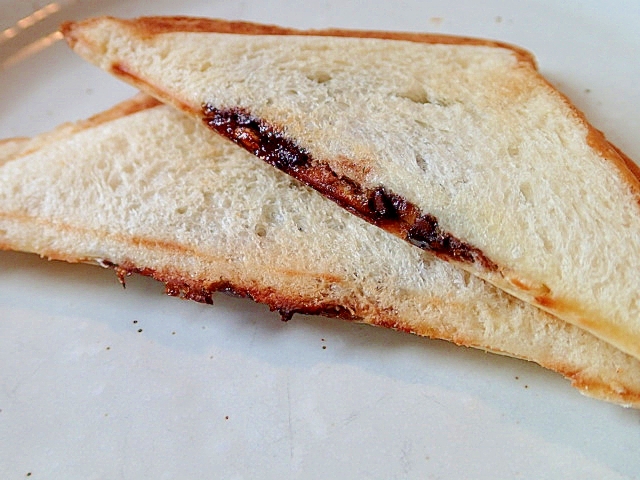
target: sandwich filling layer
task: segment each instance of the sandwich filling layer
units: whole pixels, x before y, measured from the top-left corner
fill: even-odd
[[[351,179],[338,175],[328,166],[314,161],[310,154],[268,123],[254,117],[240,109],[219,109],[209,104],[205,104],[202,109],[203,119],[207,126],[279,169],[308,184],[347,209],[368,221],[396,234],[413,244],[442,258],[457,262],[478,264],[488,270],[498,270],[497,266],[479,249],[459,239],[439,226],[438,220],[433,214],[423,214],[418,207],[397,194],[387,191],[383,186],[373,189],[364,189]]]

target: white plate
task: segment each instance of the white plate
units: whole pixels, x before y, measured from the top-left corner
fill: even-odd
[[[640,470],[640,413],[585,398],[560,377],[530,364],[390,331],[328,319],[297,316],[287,324],[261,306],[219,295],[213,307],[162,296],[162,287],[149,279],[131,278],[123,291],[112,272],[93,267],[48,262],[31,255],[0,252],[0,478],[339,478],[634,478]],[[133,90],[80,60],[53,34],[58,21],[101,13],[129,16],[144,14],[187,14],[252,20],[299,27],[340,27],[444,32],[494,38],[518,44],[536,53],[542,71],[632,158],[640,159],[640,87],[640,15],[637,1],[433,1],[371,2],[345,1],[290,2],[226,1],[59,1],[56,7],[37,2],[0,0],[0,29],[6,29],[36,9],[49,16],[29,27],[0,35],[0,137],[36,134],[64,121],[83,118],[130,96]],[[33,54],[47,42],[38,38],[49,38],[53,44]]]

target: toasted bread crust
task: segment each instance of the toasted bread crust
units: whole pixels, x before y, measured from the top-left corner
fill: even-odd
[[[292,35],[370,38],[406,41],[421,43],[442,44],[473,45],[503,48],[511,50],[517,55],[519,60],[530,64],[535,67],[535,60],[533,55],[525,49],[503,42],[485,39],[438,34],[347,29],[334,29],[303,30],[243,21],[231,21],[220,19],[214,19],[180,16],[160,16],[156,17],[145,17],[129,20],[118,20],[136,30],[137,34],[143,37],[172,32],[215,33],[254,35]],[[81,22],[64,22],[60,29],[72,48],[76,42],[75,29],[77,25],[88,25],[92,22],[101,21],[101,16]]]
[[[120,103],[109,109],[92,116],[86,120],[79,122],[83,129],[93,128],[101,124],[115,120],[119,118],[134,114],[140,111],[158,106],[162,103],[155,98],[143,93],[139,93],[133,97]]]
[[[604,133],[589,123],[584,113],[575,106],[567,96],[558,90],[544,77],[540,75],[540,79],[545,83],[554,91],[581,122],[587,130],[587,142],[590,147],[597,152],[604,158],[613,163],[634,193],[637,201],[640,205],[640,167],[616,146],[609,142]]]
[[[159,101],[153,97],[146,94],[141,93],[120,103],[111,108],[83,120],[65,123],[60,125],[52,131],[33,138],[23,137],[0,140],[0,149],[1,165],[16,158],[32,153],[40,148],[43,144],[51,141],[60,136],[62,137],[98,126],[135,113],[150,108],[160,105]],[[3,151],[3,147],[7,149],[13,146],[12,151],[8,152]]]
[[[214,304],[213,295],[218,292],[254,301],[268,306],[271,311],[277,311],[284,322],[290,320],[294,314],[318,315],[377,326],[439,340],[449,341],[459,346],[481,349],[492,353],[514,357],[512,352],[501,351],[490,345],[481,345],[474,339],[457,330],[444,331],[430,327],[426,322],[421,329],[416,329],[414,325],[403,320],[389,311],[376,311],[374,315],[368,310],[364,310],[356,304],[326,302],[318,299],[295,294],[289,291],[280,291],[257,284],[245,283],[242,278],[222,279],[215,282],[193,279],[178,272],[160,271],[145,267],[136,266],[133,262],[124,262],[118,265],[105,261],[102,265],[113,269],[123,285],[127,275],[138,274],[152,278],[164,284],[167,295],[208,304]],[[572,368],[568,364],[559,362],[538,362],[534,360],[537,364],[556,372],[568,379],[573,387],[578,389],[585,395],[619,404],[627,407],[640,408],[640,390],[621,385],[609,385]]]

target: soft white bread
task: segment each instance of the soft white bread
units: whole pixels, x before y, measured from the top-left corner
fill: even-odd
[[[179,18],[147,18],[132,21],[101,18],[64,25],[65,37],[77,53],[114,74],[204,120],[214,129],[364,218],[532,303],[640,358],[640,186],[637,166],[608,143],[536,70],[532,57],[519,49],[488,42],[442,37],[364,32],[301,32],[249,24]]]
[[[136,98],[111,110],[111,115],[93,117],[111,120],[65,125],[67,135],[45,135],[30,141],[38,147],[23,155],[17,155],[0,167],[0,247],[31,252],[51,258],[113,267],[121,277],[134,271],[164,281],[168,293],[210,303],[214,292],[221,290],[253,298],[288,316],[296,312],[324,314],[410,332],[534,361],[565,376],[585,394],[621,404],[640,407],[640,362],[582,330],[557,319],[420,250],[342,210],[316,192],[267,165],[230,142],[210,133],[204,125],[167,106],[155,106],[146,98]]]

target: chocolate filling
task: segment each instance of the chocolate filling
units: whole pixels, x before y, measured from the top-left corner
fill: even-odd
[[[438,256],[442,256],[453,259],[460,262],[473,263],[478,263],[487,269],[492,270],[496,270],[497,266],[486,257],[481,250],[463,242],[439,227],[437,217],[428,214],[419,218],[410,228],[407,234],[407,240],[414,245],[432,252]]]
[[[365,189],[352,179],[339,176],[327,165],[316,162],[306,150],[298,146],[275,127],[239,108],[221,109],[205,103],[202,107],[203,120],[208,127],[228,138],[268,163],[310,186],[348,210],[366,220],[382,228],[439,257],[459,262],[479,264],[490,270],[497,270],[497,265],[493,262],[479,249],[459,239],[439,226],[437,218],[430,214],[422,214],[419,208],[401,196],[387,190],[382,186],[372,189]]]

